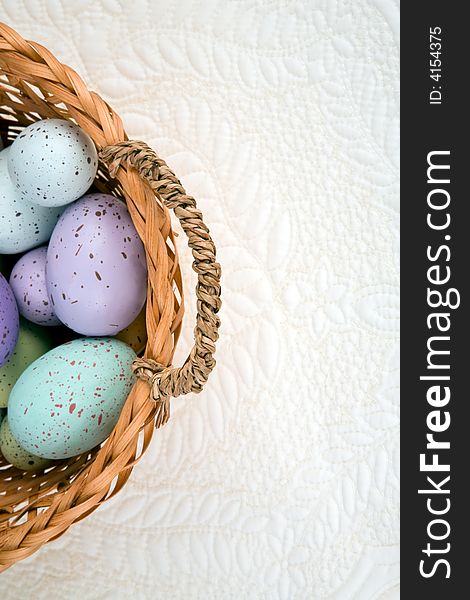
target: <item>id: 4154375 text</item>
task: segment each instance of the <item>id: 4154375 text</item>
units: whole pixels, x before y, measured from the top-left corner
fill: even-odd
[[[432,87],[429,94],[429,103],[433,105],[440,105],[442,102],[442,62],[441,58],[442,50],[442,28],[437,26],[429,28],[429,75],[432,82]]]

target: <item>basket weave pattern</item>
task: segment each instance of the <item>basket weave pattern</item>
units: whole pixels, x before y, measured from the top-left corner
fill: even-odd
[[[180,182],[164,162],[143,142],[129,141],[119,117],[96,93],[89,91],[79,76],[70,68],[62,64],[43,46],[26,40],[5,24],[0,23],[0,129],[3,139],[12,141],[25,126],[41,118],[72,119],[90,135],[99,151],[100,163],[95,185],[103,192],[112,193],[125,201],[137,231],[145,246],[148,269],[148,284],[146,322],[148,341],[144,356],[135,361],[133,367],[138,377],[114,430],[102,446],[78,457],[59,462],[45,472],[27,473],[8,465],[0,454],[0,572],[39,549],[42,545],[62,535],[72,524],[81,520],[121,489],[150,442],[154,429],[167,422],[170,412],[170,397],[201,390],[215,364],[213,356],[218,335],[220,299],[220,267],[215,258],[215,246],[193,198],[187,195]],[[173,209],[186,235],[194,257],[193,267],[197,274],[197,316],[194,346],[182,367],[175,368],[171,365],[183,318],[183,293],[180,266],[168,209]]]

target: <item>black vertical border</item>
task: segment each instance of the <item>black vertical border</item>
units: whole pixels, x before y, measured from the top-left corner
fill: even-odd
[[[465,3],[431,1],[424,2],[402,2],[401,7],[401,373],[401,576],[403,598],[432,600],[436,598],[459,599],[470,596],[467,585],[470,580],[470,411],[466,375],[470,373],[469,306],[470,256],[470,159],[467,90],[469,86],[468,68],[470,23],[465,17]],[[427,427],[426,416],[432,408],[426,402],[426,391],[429,384],[419,380],[420,375],[425,374],[427,361],[426,339],[431,335],[426,323],[426,316],[432,311],[427,304],[427,270],[430,265],[425,253],[428,245],[436,247],[443,243],[444,233],[432,231],[427,225],[427,195],[430,188],[426,176],[428,151],[450,149],[450,164],[451,224],[449,229],[451,254],[451,286],[460,289],[461,306],[451,311],[450,348],[451,399],[447,408],[451,414],[451,426],[439,439],[451,441],[451,449],[446,451],[451,466],[449,483],[451,508],[445,516],[451,527],[449,538],[439,543],[428,539],[426,528],[432,517],[426,509],[426,496],[417,494],[417,490],[426,486],[426,475],[419,471],[419,454],[425,451]],[[450,551],[434,558],[447,558],[451,567],[450,579],[445,578],[446,568],[438,568],[434,577],[426,579],[419,574],[419,561],[428,557],[422,552],[429,540],[437,549],[450,542]],[[438,84],[430,80],[429,65],[430,55],[429,32],[430,27],[440,27],[442,31],[442,78]],[[442,105],[429,105],[429,93],[434,85],[442,86]],[[436,480],[442,479],[443,474],[436,473]],[[433,562],[428,558],[427,569]],[[441,451],[442,461],[446,455]]]

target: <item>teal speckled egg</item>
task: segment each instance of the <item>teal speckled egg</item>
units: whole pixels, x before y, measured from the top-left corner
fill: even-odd
[[[79,338],[52,349],[32,363],[22,374],[11,391],[8,406],[8,418],[11,431],[22,447],[37,456],[55,459],[68,458],[89,450],[102,442],[108,437],[115,425],[135,379],[131,366],[137,354],[123,342],[109,338]]]
[[[31,454],[21,447],[12,433],[10,429],[7,416],[0,425],[0,451],[6,460],[15,467],[23,471],[37,471],[45,469],[51,465],[52,461]]]

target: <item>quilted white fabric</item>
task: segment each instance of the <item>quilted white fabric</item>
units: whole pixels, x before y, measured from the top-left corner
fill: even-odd
[[[121,600],[233,599],[394,600],[398,597],[398,57],[398,0],[76,0],[1,0],[0,19],[47,46],[63,61],[71,65],[121,113],[131,137],[147,141],[169,162],[201,206],[215,238],[223,268],[223,326],[217,354],[218,366],[203,394],[174,401],[171,422],[158,434],[123,492],[60,539],[1,576],[2,599]],[[185,335],[178,350],[180,360],[190,346],[194,312],[189,252],[180,244],[187,292]]]

